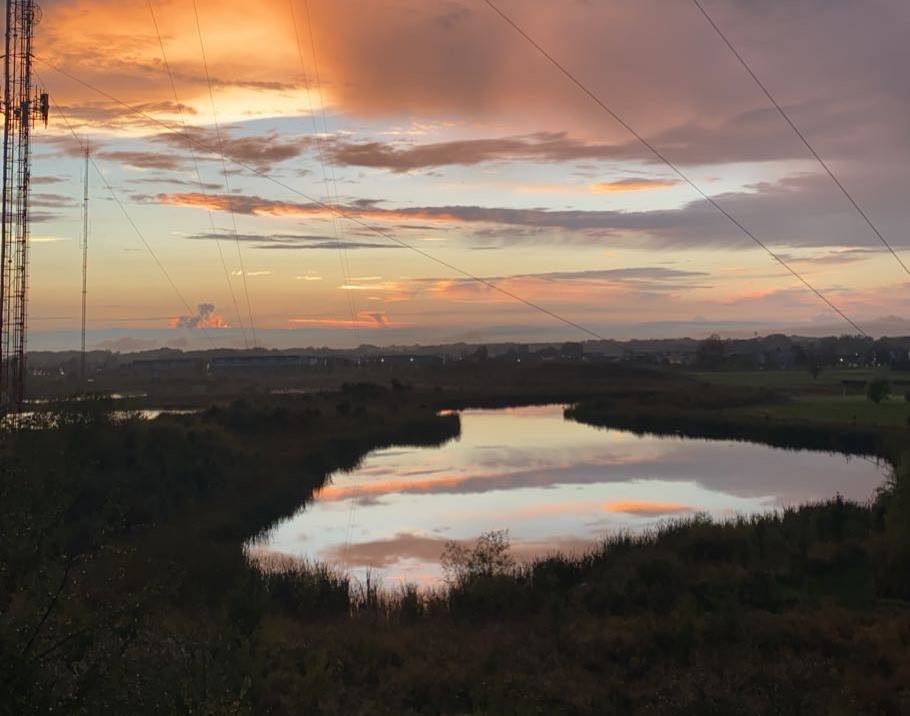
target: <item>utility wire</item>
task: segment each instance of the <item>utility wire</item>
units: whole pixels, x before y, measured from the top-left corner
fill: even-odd
[[[218,234],[212,211],[208,208],[207,213],[212,234],[216,244],[225,279],[235,311],[245,347],[250,348],[240,310]],[[188,127],[179,98],[173,73],[167,55],[152,1],[148,0],[148,5],[151,18],[158,40],[164,66],[168,75],[176,107],[184,130],[188,132]],[[198,158],[195,149],[190,145],[190,152],[199,189],[203,196],[207,196],[206,188],[202,179]]]
[[[329,128],[325,106],[325,101],[319,69],[315,37],[310,9],[309,0],[303,0],[312,57],[315,86],[318,96],[318,101],[323,130],[321,137],[320,147],[322,154],[323,167],[328,166],[334,190],[333,198],[336,205],[340,204],[337,179],[333,163],[326,161],[326,144],[329,133]],[[346,248],[342,248],[341,254],[346,273],[350,276],[352,273],[350,256]],[[357,314],[357,300],[354,292],[347,291],[353,311]],[[357,343],[360,343],[359,327],[354,322],[353,330]]]
[[[510,26],[581,91],[675,173],[730,222],[803,284],[809,290],[860,334],[864,336],[869,336],[860,326],[793,267],[703,190],[673,162],[604,102],[563,64],[551,54],[515,21],[491,0],[482,0],[504,21]]]
[[[188,315],[194,315],[189,303],[177,286],[172,277],[133,219],[107,179],[96,163],[93,156],[88,154],[89,160],[113,200],[117,205],[139,239],[146,249],[184,307]],[[55,101],[51,98],[55,111],[63,119],[64,123],[78,145],[82,148],[83,144],[66,116]],[[215,347],[207,327],[202,326],[203,334],[211,346]]]
[[[289,9],[295,36],[295,43],[305,88],[314,137],[317,144],[317,154],[321,167],[325,195],[338,204],[339,196],[335,174],[332,169],[332,179],[334,187],[334,194],[330,191],[326,166],[325,137],[329,131],[325,114],[316,58],[316,54],[309,14],[309,8],[307,3],[307,20],[310,30],[310,39],[312,47],[314,68],[314,78],[319,94],[319,99],[323,121],[323,131],[321,132],[311,96],[309,78],[304,57],[303,48],[293,0],[288,0]],[[339,245],[347,238],[339,232],[337,217],[332,215],[333,234],[339,243],[338,254],[340,266],[345,285],[351,285],[351,273],[346,249]],[[351,330],[357,344],[360,343],[356,319],[357,311],[353,291],[345,290],[346,298],[351,320]]]
[[[248,288],[247,274],[244,264],[237,225],[230,182],[230,176],[228,171],[222,130],[218,121],[213,85],[209,70],[197,4],[196,0],[193,0],[194,17],[199,41],[203,65],[206,77],[212,109],[213,119],[219,153],[221,157],[224,181],[232,223],[246,303],[254,349],[257,342],[256,331]]]
[[[478,276],[397,237],[366,221],[338,206],[327,203],[311,196],[260,169],[235,158],[229,158],[234,164],[333,214],[356,224],[380,237],[393,242],[433,262],[529,307],[598,340],[608,340],[605,336],[500,286],[490,280]],[[211,144],[190,135],[176,127],[155,117],[135,107],[104,90],[41,58],[35,57],[37,61],[49,67],[63,76],[80,85],[121,106],[129,112],[154,124],[207,152],[217,154],[219,149]]]
[[[336,204],[340,203],[336,173],[333,164],[326,160],[325,146],[329,132],[327,116],[321,78],[319,68],[315,38],[309,0],[303,0],[306,21],[311,50],[315,85],[318,96],[320,113],[322,120],[323,129],[321,145],[323,166],[328,165],[334,191],[334,200]],[[351,272],[349,257],[346,248],[342,252],[347,272]],[[289,0],[292,4],[293,11],[293,0]]]
[[[784,109],[775,98],[714,20],[699,0],[691,0],[724,43],[789,126],[848,201],[907,274],[910,275],[910,269],[850,193],[838,178]]]

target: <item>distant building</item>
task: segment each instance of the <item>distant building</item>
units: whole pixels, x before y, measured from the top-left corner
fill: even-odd
[[[365,364],[392,367],[421,366],[441,366],[446,362],[444,357],[438,355],[410,354],[393,354],[391,355],[383,355],[370,357]]]
[[[581,360],[584,356],[584,344],[579,342],[567,342],[562,345],[560,352],[560,357],[567,360]]]
[[[209,359],[208,372],[240,371],[276,371],[294,369],[310,369],[327,368],[342,364],[348,364],[347,360],[334,357],[323,356],[290,355],[280,354],[278,355],[258,355],[250,356],[244,355],[220,356]]]
[[[135,360],[126,367],[132,373],[147,377],[178,376],[182,375],[189,376],[195,376],[203,373],[205,369],[205,364],[203,360],[192,358],[163,358],[159,359],[145,359]]]
[[[534,354],[538,360],[545,361],[552,361],[557,360],[560,356],[560,351],[552,347],[548,347],[541,350]]]

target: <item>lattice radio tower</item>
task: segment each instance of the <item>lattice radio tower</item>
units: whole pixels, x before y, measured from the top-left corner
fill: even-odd
[[[82,215],[82,274],[81,337],[80,372],[80,377],[84,389],[87,376],[86,332],[87,312],[87,283],[89,228],[89,185],[90,147],[87,140],[83,148],[84,156],[83,196]]]
[[[40,11],[35,0],[6,0],[6,22],[2,111],[4,116],[2,186],[2,247],[0,251],[0,381],[0,414],[20,413],[23,405],[26,369],[25,358],[27,327],[28,262],[30,205],[29,198],[31,163],[31,129],[38,120],[47,125],[49,109],[48,95],[34,87],[32,72],[33,51],[32,46],[34,27],[40,19]]]

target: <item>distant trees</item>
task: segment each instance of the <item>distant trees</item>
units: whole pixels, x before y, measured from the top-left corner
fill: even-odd
[[[805,366],[813,379],[817,379],[823,368],[823,360],[815,346],[810,345],[805,352]]]
[[[718,335],[714,334],[699,344],[696,351],[696,366],[703,368],[717,368],[722,364],[725,356],[725,347],[724,343]]]
[[[581,360],[584,355],[584,344],[579,342],[567,342],[562,345],[560,353],[562,358],[572,360]]]
[[[876,378],[869,382],[867,389],[867,398],[876,404],[879,404],[890,395],[891,387],[889,381],[883,378]]]
[[[471,360],[478,362],[486,362],[489,358],[489,351],[486,345],[480,345],[474,352],[471,356]]]
[[[903,364],[907,357],[907,350],[902,343],[902,339],[897,339],[886,337],[882,337],[875,341],[872,347],[872,361],[873,365],[894,367]]]

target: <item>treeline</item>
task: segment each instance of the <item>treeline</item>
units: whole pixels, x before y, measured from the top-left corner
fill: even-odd
[[[864,336],[849,336],[814,338],[794,337],[780,334],[751,339],[724,339],[715,335],[698,343],[692,358],[692,364],[697,368],[758,369],[780,370],[802,368],[816,375],[826,368],[880,367],[905,371],[910,370],[910,338],[884,337],[877,339]]]
[[[593,426],[628,431],[640,434],[670,435],[691,438],[763,443],[780,448],[840,453],[857,456],[876,456],[892,462],[904,448],[904,431],[891,432],[865,425],[842,425],[834,429],[819,424],[785,422],[764,418],[760,415],[732,418],[729,414],[703,409],[698,412],[628,405],[622,402],[605,400],[585,402],[568,408],[565,412],[567,418]]]

